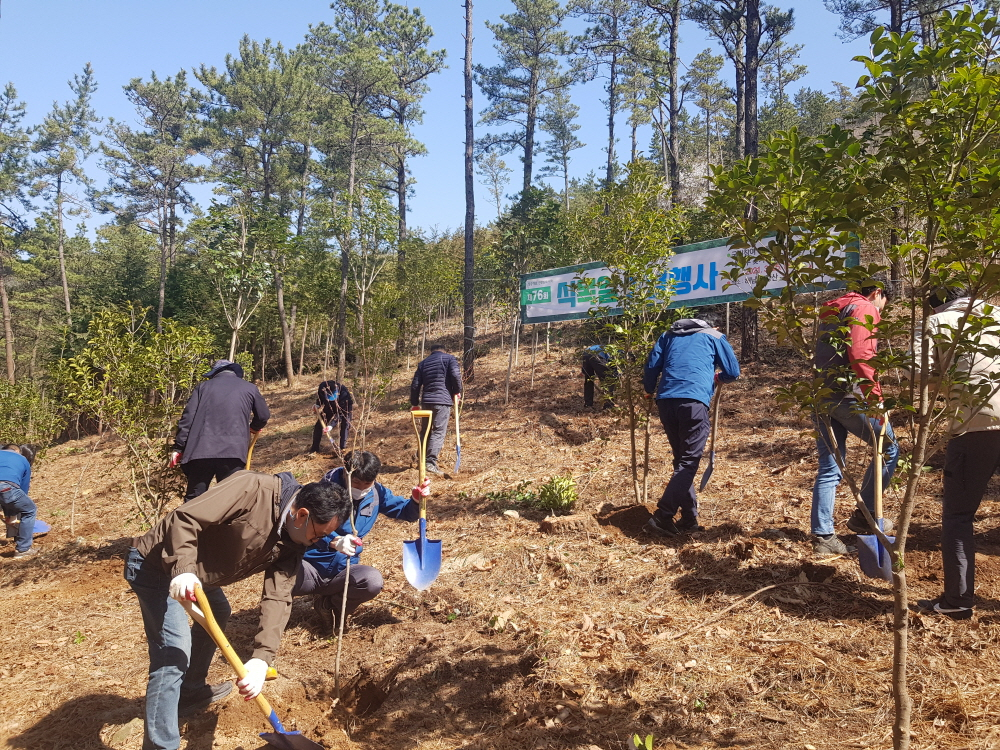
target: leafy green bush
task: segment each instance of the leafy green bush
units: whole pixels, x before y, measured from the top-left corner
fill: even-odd
[[[571,474],[563,476],[555,476],[551,478],[539,488],[537,501],[535,507],[556,512],[570,512],[577,500],[577,495],[575,482]]]
[[[528,489],[532,485],[532,480],[525,480],[518,483],[515,487],[507,489],[490,492],[485,495],[486,499],[499,509],[504,509],[514,506],[533,506],[537,501],[537,494]]]
[[[150,324],[143,310],[105,310],[96,314],[90,323],[87,343],[79,355],[59,361],[55,375],[64,395],[66,406],[100,420],[122,439],[125,445],[128,476],[139,516],[147,523],[153,524],[166,510],[167,505],[179,496],[185,484],[179,471],[167,468],[166,456],[176,423],[191,392],[205,371],[211,352],[211,337],[198,329],[164,319],[161,333]]]
[[[0,442],[37,445],[41,449],[50,444],[65,424],[57,412],[57,408],[35,384],[25,381],[14,384],[3,381],[0,385]],[[43,454],[40,449],[38,459]]]

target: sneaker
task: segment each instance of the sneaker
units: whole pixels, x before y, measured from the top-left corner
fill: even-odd
[[[938,598],[930,600],[918,600],[916,606],[917,612],[923,614],[934,614],[946,616],[954,620],[963,620],[970,619],[973,615],[973,608],[942,606],[941,597]]]
[[[824,558],[855,554],[857,547],[845,545],[834,533],[827,537],[814,535],[812,544],[814,554],[818,557]]]
[[[654,514],[647,522],[644,527],[645,531],[652,534],[660,536],[677,536],[682,533],[672,519],[663,519]]]
[[[24,551],[16,551],[13,557],[16,559],[28,557],[37,554],[38,548],[33,546],[28,549]]]
[[[213,703],[223,700],[232,692],[233,682],[228,681],[214,685],[204,685],[197,689],[186,691],[182,689],[178,707],[178,716],[184,716],[204,709]]]
[[[870,526],[864,515],[857,511],[849,517],[846,523],[847,528],[854,533],[861,535],[871,535],[872,533]],[[883,533],[890,536],[894,531],[894,525],[890,519],[883,518]]]
[[[426,466],[426,473],[431,474],[438,476],[444,476],[444,472],[443,472],[436,466]]]

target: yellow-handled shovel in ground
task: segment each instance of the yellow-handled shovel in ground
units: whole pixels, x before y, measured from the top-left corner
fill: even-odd
[[[251,437],[248,452],[247,458],[245,466],[246,470],[250,470],[251,466],[252,458],[254,447],[260,434],[259,431],[251,431]]]
[[[422,591],[427,589],[439,574],[442,556],[442,540],[427,540],[426,535],[426,496],[420,499],[419,538],[412,541],[403,541],[403,569],[408,582],[416,589]],[[429,410],[412,410],[411,414],[418,441],[419,484],[423,484],[426,477],[426,458],[427,442],[431,427],[433,412]],[[422,437],[417,422],[418,417],[426,420],[426,426]]]
[[[224,633],[217,623],[204,590],[200,586],[195,589],[197,604],[187,601],[181,601],[189,615],[210,635],[240,679],[247,675],[243,663],[230,644]],[[321,745],[308,739],[299,732],[286,730],[267,700],[262,694],[258,694],[254,699],[258,707],[267,718],[274,731],[261,733],[259,736],[269,744],[282,750],[323,750]]]

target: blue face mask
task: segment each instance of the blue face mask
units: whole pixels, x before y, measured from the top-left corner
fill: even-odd
[[[332,402],[337,400],[339,396],[339,389],[338,389],[327,395],[327,400]]]

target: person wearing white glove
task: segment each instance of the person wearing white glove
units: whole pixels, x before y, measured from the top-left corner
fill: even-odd
[[[350,469],[350,475],[344,467],[333,470],[324,475],[324,480],[349,490],[353,503],[353,522],[347,520],[333,533],[311,547],[306,553],[298,574],[293,596],[313,594],[313,603],[319,623],[319,633],[325,637],[336,631],[335,615],[339,617],[343,604],[344,585],[347,585],[346,615],[350,615],[362,604],[375,598],[383,588],[383,577],[377,568],[359,562],[358,557],[373,540],[369,535],[377,519],[383,515],[402,521],[414,522],[419,519],[419,501],[430,494],[430,479],[412,488],[409,496],[398,496],[376,480],[381,468],[380,460],[375,454],[365,451],[351,451],[344,458],[344,466]],[[350,582],[347,581],[347,565],[350,559]]]
[[[202,586],[201,582],[195,574],[189,573],[183,573],[174,577],[170,582],[169,591],[171,597],[179,602],[188,601],[196,601],[195,589]]]
[[[246,675],[236,683],[240,693],[247,701],[251,700],[257,696],[261,691],[265,681],[268,665],[265,661],[256,658],[252,658],[244,664]]]
[[[269,663],[274,660],[291,609],[293,589],[305,549],[333,533],[351,515],[350,495],[341,487],[322,482],[300,486],[291,474],[272,475],[243,471],[208,490],[194,502],[183,503],[145,534],[135,539],[126,559],[125,578],[138,598],[149,654],[143,748],[176,750],[180,746],[179,717],[206,707],[232,693],[233,682],[210,685],[207,677],[217,646],[202,626],[190,624],[185,607],[201,587],[217,624],[224,630],[231,611],[223,588],[263,571],[259,629],[245,663],[247,674],[238,681],[239,692],[248,700],[260,694]]]

